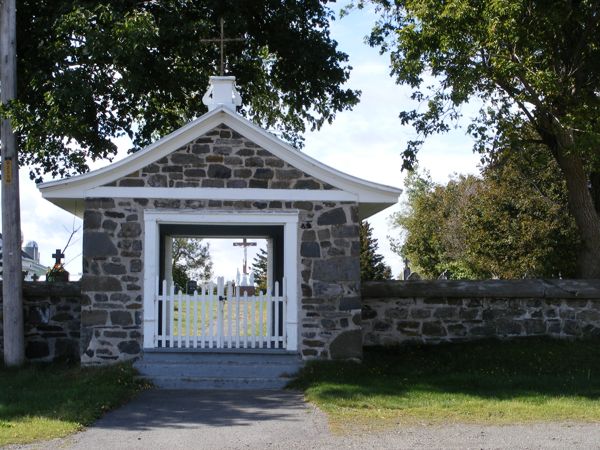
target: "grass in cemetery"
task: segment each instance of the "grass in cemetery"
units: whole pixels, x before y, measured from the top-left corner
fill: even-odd
[[[266,336],[268,331],[268,314],[267,310],[269,305],[267,301],[257,302],[250,304],[240,301],[238,310],[232,302],[228,301],[221,304],[215,302],[203,304],[191,302],[188,310],[188,302],[184,300],[180,312],[179,303],[175,302],[174,307],[173,336],[179,336],[179,330],[181,326],[181,336],[192,336],[205,334],[210,335],[216,335],[218,308],[222,308],[221,312],[225,329],[228,335],[229,316],[231,316],[232,335],[236,335],[238,322],[240,329],[240,336]],[[207,317],[211,317],[213,329],[211,334],[210,324]],[[194,317],[196,322],[196,329],[194,333]]]
[[[547,421],[600,421],[600,340],[566,341],[538,338],[526,338],[512,341],[489,340],[473,343],[365,349],[363,364],[348,362],[315,362],[306,366],[290,387],[303,389],[308,400],[315,403],[328,414],[332,428],[341,432],[357,425],[368,428],[400,424],[473,423],[502,424]]]
[[[130,365],[118,365],[102,368],[84,368],[62,365],[32,365],[19,369],[10,369],[0,366],[0,446],[11,444],[20,444],[66,436],[90,424],[107,411],[122,404],[133,397],[135,393],[147,386],[134,378],[136,373]]]

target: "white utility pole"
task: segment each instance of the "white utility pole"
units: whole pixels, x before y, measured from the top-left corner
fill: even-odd
[[[24,326],[23,317],[21,239],[18,153],[14,131],[9,120],[2,120],[0,129],[2,190],[1,198],[2,212],[2,248],[3,280],[2,284],[3,310],[4,360],[6,366],[18,366],[24,364]],[[3,105],[16,98],[16,0],[0,0],[0,99]]]

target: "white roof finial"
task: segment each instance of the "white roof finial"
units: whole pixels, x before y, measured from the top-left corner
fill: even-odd
[[[209,112],[221,106],[228,108],[235,111],[237,106],[240,106],[242,102],[241,96],[235,86],[235,76],[211,76],[209,80],[210,82],[208,89],[202,100],[205,105],[208,106]]]

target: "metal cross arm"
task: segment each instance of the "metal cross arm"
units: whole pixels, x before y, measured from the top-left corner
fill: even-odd
[[[226,42],[243,41],[246,39],[242,38],[224,38],[224,20],[222,17],[220,20],[220,37],[211,39],[201,39],[200,42],[215,42],[220,43],[220,76],[224,76],[224,47]]]

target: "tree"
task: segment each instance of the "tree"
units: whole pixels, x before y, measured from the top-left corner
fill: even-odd
[[[448,182],[445,186],[434,183],[427,173],[421,175],[416,171],[411,171],[405,180],[405,190],[407,198],[402,211],[393,214],[393,222],[402,234],[401,238],[392,242],[392,249],[401,256],[409,259],[412,269],[423,277],[434,279],[445,271],[449,271],[452,278],[465,278],[469,279],[482,278],[483,276],[475,271],[470,263],[465,257],[466,244],[463,229],[465,207],[476,190],[477,180],[474,176],[461,176]]]
[[[206,283],[210,281],[213,275],[212,269],[213,265],[210,254],[210,247],[208,243],[204,245],[202,239],[177,237],[173,238],[172,259],[172,275],[176,290],[187,291],[188,282],[192,280]]]
[[[568,214],[566,188],[556,162],[542,149],[530,148],[526,161],[512,152],[507,152],[483,169],[481,178],[473,176],[457,176],[445,185],[434,184],[428,176],[412,172],[406,180],[408,198],[403,210],[395,215],[393,222],[404,231],[403,242],[394,248],[399,254],[408,258],[417,272],[428,278],[435,278],[447,270],[454,279],[546,277],[573,276],[576,269],[576,257],[579,245],[574,219]]]
[[[359,92],[340,87],[349,79],[348,56],[337,50],[337,43],[331,39],[329,29],[333,14],[326,1],[259,0],[242,2],[234,0],[132,1],[79,1],[19,0],[17,5],[18,41],[18,99],[1,109],[2,116],[11,118],[19,135],[23,151],[20,162],[30,167],[32,177],[39,181],[45,173],[63,176],[88,171],[88,159],[110,158],[116,153],[115,136],[128,135],[133,141],[133,150],[137,150],[205,112],[201,99],[207,87],[209,75],[217,75],[218,45],[201,40],[220,36],[219,19],[224,18],[227,37],[243,37],[245,41],[226,43],[227,72],[235,75],[245,102],[241,113],[294,143],[301,144],[301,134],[307,126],[313,129],[333,120],[337,112],[351,108],[358,100]]]
[[[262,247],[259,252],[255,257],[252,264],[252,271],[254,275],[254,280],[257,285],[259,291],[266,292],[267,290],[267,284],[268,262],[268,256],[267,251]]]
[[[378,247],[378,241],[372,235],[372,229],[370,225],[367,221],[362,221],[360,224],[359,234],[360,238],[360,263],[361,281],[379,281],[388,280],[392,278],[391,268],[385,264],[383,255],[377,253]]]
[[[600,44],[600,3],[588,0],[573,2],[561,0],[538,1],[526,0],[484,2],[477,0],[451,0],[443,2],[430,0],[372,0],[381,15],[369,38],[370,44],[390,52],[392,73],[396,80],[414,88],[412,98],[427,106],[401,112],[401,122],[413,124],[420,137],[408,143],[404,153],[404,169],[413,166],[423,139],[432,134],[448,131],[453,121],[460,117],[460,106],[474,98],[480,99],[484,106],[469,128],[476,141],[476,149],[492,160],[497,150],[526,147],[526,143],[540,144],[555,159],[566,183],[569,209],[575,220],[581,241],[578,263],[578,274],[583,277],[600,278],[600,216],[598,210],[600,190],[600,121]],[[440,82],[432,85],[430,74]]]

